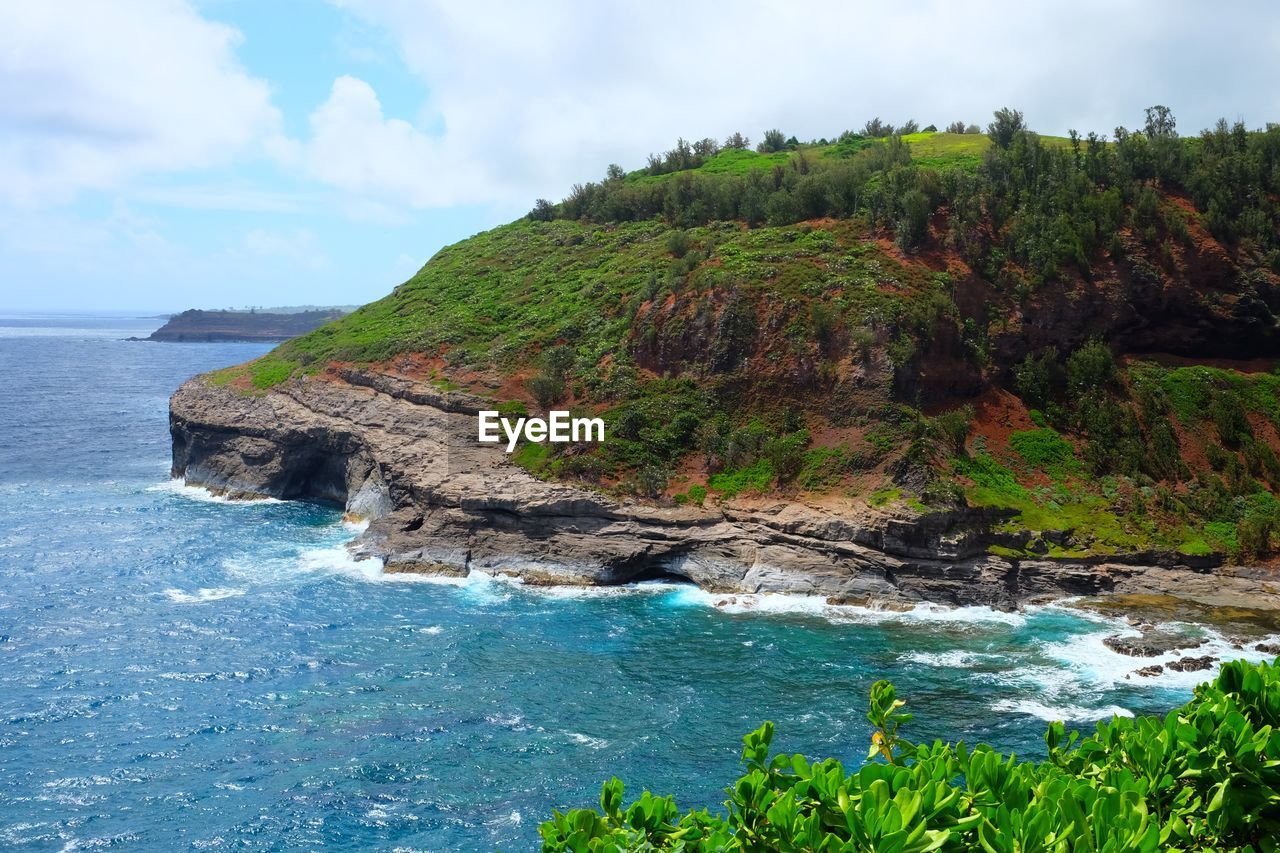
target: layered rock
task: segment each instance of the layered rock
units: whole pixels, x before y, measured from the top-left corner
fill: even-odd
[[[352,547],[361,556],[382,558],[387,571],[463,575],[474,571],[517,575],[531,583],[599,585],[675,575],[718,592],[779,592],[821,595],[840,602],[889,604],[921,601],[1013,607],[1026,602],[1104,593],[1169,593],[1200,601],[1280,610],[1280,590],[1263,578],[1170,554],[1129,555],[1125,561],[1033,559],[1014,560],[990,555],[990,546],[1007,541],[992,528],[1006,516],[984,509],[948,510],[907,517],[867,508],[852,516],[797,502],[742,501],[711,507],[665,507],[631,499],[617,499],[588,488],[541,481],[513,464],[500,448],[475,442],[477,398],[390,375],[347,369],[337,377],[296,379],[258,396],[192,378],[172,396],[173,475],[236,498],[262,496],[328,502],[371,522]]]

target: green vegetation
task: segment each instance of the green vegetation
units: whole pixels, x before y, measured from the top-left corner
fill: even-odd
[[[775,474],[772,464],[766,459],[760,459],[751,465],[731,471],[712,475],[708,482],[709,488],[725,498],[735,497],[744,492],[760,494],[768,491],[774,482]]]
[[[645,793],[624,807],[625,786],[616,777],[603,785],[599,808],[558,812],[539,827],[546,851],[680,850],[685,851],[964,851],[1162,851],[1175,850],[1276,851],[1280,834],[1280,667],[1241,661],[1225,664],[1215,681],[1198,686],[1192,701],[1164,716],[1102,721],[1087,738],[1054,722],[1046,731],[1047,760],[1025,761],[983,745],[909,743],[900,731],[912,718],[888,681],[873,684],[868,715],[872,733],[866,764],[850,773],[835,759],[811,761],[799,755],[770,755],[774,729],[770,722],[744,737],[744,775],[728,786],[724,812],[681,811],[672,798]]]
[[[527,217],[445,248],[391,295],[211,380],[249,394],[344,363],[395,371],[398,356],[416,352],[433,361],[427,383],[531,410],[563,407],[604,418],[608,440],[601,445],[521,448],[515,460],[540,477],[572,480],[614,492],[695,505],[760,493],[828,491],[901,507],[978,505],[1009,509],[1010,527],[1063,531],[1061,553],[1104,553],[1153,548],[1257,560],[1273,553],[1280,527],[1269,497],[1280,492],[1280,374],[1126,359],[1127,352],[1197,351],[1205,357],[1274,351],[1280,299],[1280,126],[1253,131],[1223,122],[1193,138],[1179,138],[1169,111],[1153,106],[1139,130],[1058,138],[1035,135],[1017,110],[1001,109],[986,128],[954,121],[944,131],[876,119],[827,139],[803,142],[774,128],[759,138],[681,140],[634,172],[610,165],[602,180],[577,186],[559,203],[539,199]],[[1016,422],[979,404],[996,391],[1015,393]],[[1151,321],[1134,342],[1134,316],[1166,309],[1176,322]]]
[[[299,366],[298,362],[271,354],[252,363],[249,370],[253,386],[258,389],[267,389],[287,379]]]
[[[1031,467],[1045,470],[1057,479],[1078,471],[1079,467],[1074,447],[1051,428],[1041,428],[1012,433],[1009,440],[1011,448]]]

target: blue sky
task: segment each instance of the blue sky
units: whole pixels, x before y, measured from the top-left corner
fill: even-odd
[[[803,138],[834,135],[867,119],[982,122],[1000,105],[1020,107],[1033,127],[1052,134],[1139,125],[1145,105],[1168,103],[1184,133],[1194,133],[1221,115],[1257,126],[1280,118],[1280,19],[1266,3],[1074,2],[1069,16],[1044,3],[807,3],[802,17],[784,2],[698,3],[472,3],[401,0],[123,0],[117,3],[50,1],[0,6],[0,309],[133,309],[158,312],[192,307],[362,303],[386,294],[442,246],[518,216],[539,196],[561,198],[572,183],[596,178],[611,161],[632,168],[682,135],[692,138],[780,127]]]

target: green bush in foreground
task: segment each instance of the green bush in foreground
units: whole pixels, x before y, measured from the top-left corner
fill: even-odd
[[[981,744],[971,749],[958,744],[911,745],[898,735],[899,726],[911,720],[888,681],[873,684],[868,718],[874,727],[867,763],[850,775],[836,759],[811,763],[801,756],[768,755],[774,728],[770,722],[744,737],[745,774],[728,788],[727,815],[695,810],[682,814],[671,797],[656,797],[646,791],[631,806],[623,807],[623,784],[615,778],[603,785],[599,811],[578,808],[540,825],[545,850],[600,851],[669,850],[886,851],[912,853],[937,850],[1052,851],[1280,850],[1280,683],[1280,666],[1239,661],[1225,664],[1215,682],[1199,685],[1191,702],[1163,717],[1114,718],[1082,740],[1054,722],[1046,733],[1049,755],[1043,762],[1022,761]]]

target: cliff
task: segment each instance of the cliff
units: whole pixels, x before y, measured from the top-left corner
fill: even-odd
[[[255,341],[278,342],[304,334],[345,315],[348,311],[337,309],[322,309],[283,313],[239,311],[219,311],[191,309],[169,317],[167,322],[148,337],[151,341],[177,342]]]
[[[906,514],[865,507],[856,512],[834,511],[815,503],[765,499],[729,501],[712,508],[664,506],[536,479],[499,450],[475,443],[475,412],[485,401],[400,377],[345,368],[336,375],[298,380],[265,395],[246,395],[198,377],[183,385],[170,401],[174,475],[234,498],[272,497],[326,502],[370,523],[353,546],[360,556],[382,558],[387,571],[451,575],[510,573],[530,583],[600,585],[663,577],[683,578],[714,592],[785,592],[825,596],[835,602],[893,606],[919,601],[1011,607],[1028,602],[1099,593],[1176,594],[1202,603],[1280,609],[1280,589],[1265,572],[1220,568],[1215,560],[1157,553],[1130,555],[1127,561],[1004,558],[988,551],[1012,540],[992,529],[1007,513],[977,508]]]
[[[767,151],[678,147],[646,168],[578,187],[558,205],[540,201],[528,217],[444,248],[394,293],[250,362],[191,381],[173,398],[174,473],[220,490],[328,500],[375,519],[359,545],[395,570],[508,571],[549,582],[607,583],[671,572],[715,590],[792,589],[847,599],[1012,602],[1085,592],[1177,590],[1215,600],[1251,589],[1270,602],[1270,566],[1280,528],[1280,126],[1253,132],[1224,125],[1187,140],[1158,125],[1115,140],[1039,137],[1018,126],[987,136],[928,133],[877,140],[853,136]],[[474,443],[477,407],[529,412],[561,407],[605,420],[604,443],[522,444],[512,457]]]

